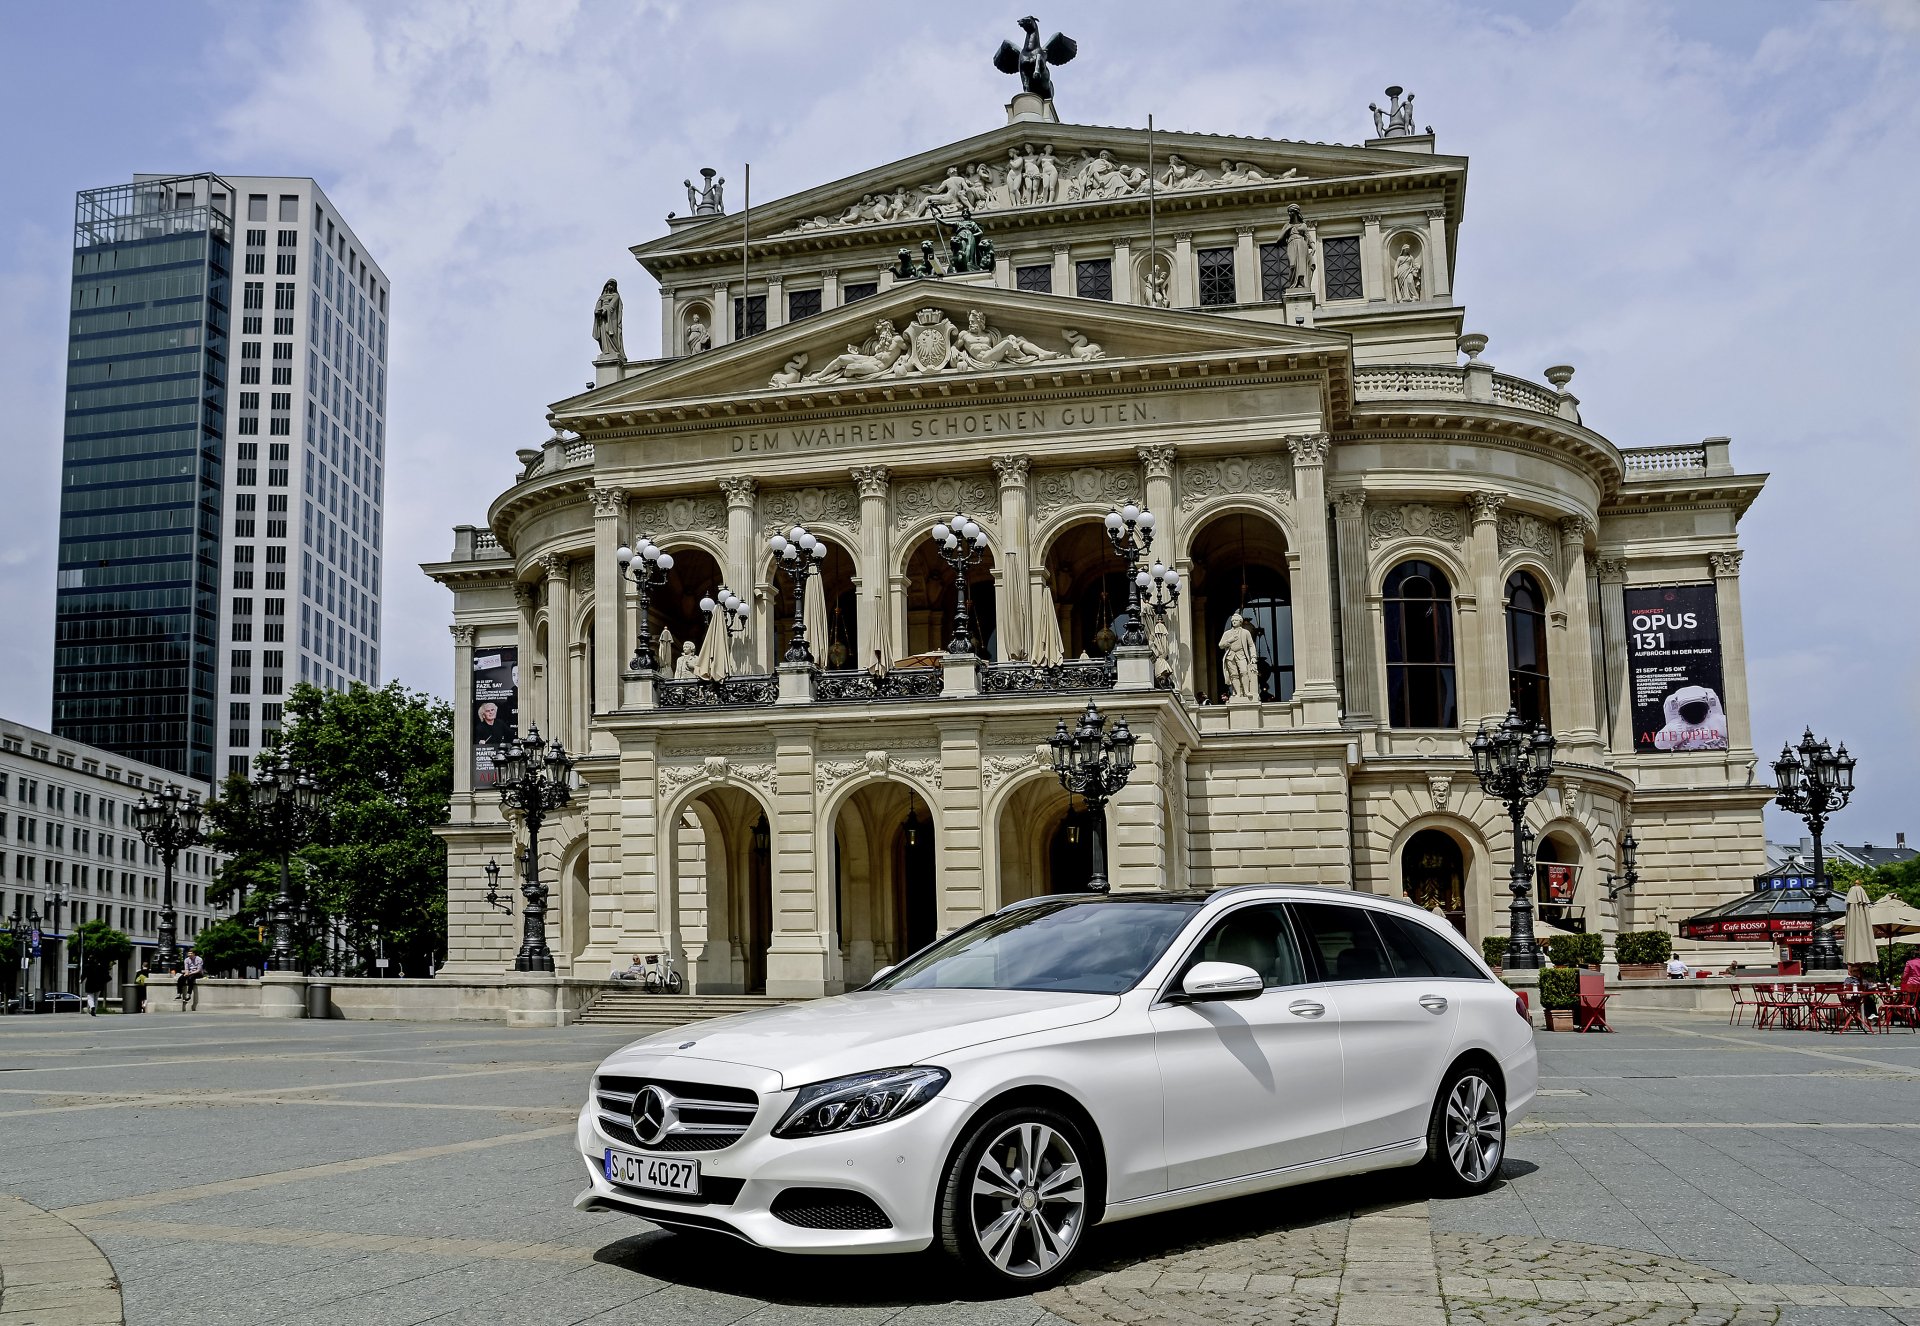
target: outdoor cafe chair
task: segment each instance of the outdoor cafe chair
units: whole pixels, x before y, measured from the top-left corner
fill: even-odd
[[[1756,1007],[1748,1002],[1746,986],[1736,983],[1732,988],[1733,1006],[1730,1014],[1729,1025],[1739,1025],[1744,1015],[1753,1010],[1757,1021],[1758,1013]]]
[[[1610,996],[1605,990],[1604,976],[1599,971],[1582,971],[1578,975],[1577,1001],[1574,1018],[1576,1030],[1581,1032],[1612,1031],[1605,1014],[1605,1007]]]
[[[1920,991],[1908,990],[1889,990],[1880,999],[1877,1019],[1883,1031],[1890,1030],[1895,1023],[1904,1022],[1911,1031],[1920,1030],[1915,1018],[1920,1017]]]

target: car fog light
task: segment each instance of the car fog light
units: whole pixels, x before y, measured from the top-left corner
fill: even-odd
[[[861,1128],[899,1118],[918,1108],[939,1092],[951,1077],[946,1070],[934,1067],[905,1067],[858,1074],[802,1087],[791,1107],[772,1131],[774,1136],[785,1138],[816,1136]]]

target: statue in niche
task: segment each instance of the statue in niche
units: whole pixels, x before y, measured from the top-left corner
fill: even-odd
[[[1256,701],[1260,698],[1257,648],[1255,638],[1241,613],[1235,612],[1230,618],[1227,628],[1219,640],[1222,679],[1232,701]]]
[[[846,353],[836,357],[820,370],[805,377],[803,382],[810,384],[865,380],[880,376],[894,369],[908,348],[906,340],[896,329],[892,321],[883,319],[876,323],[874,335],[861,346],[849,345]]]
[[[1376,137],[1382,138],[1415,135],[1415,130],[1412,109],[1414,95],[1408,92],[1402,101],[1401,96],[1403,89],[1397,85],[1388,87],[1384,90],[1390,99],[1389,107],[1384,109],[1370,102],[1369,108],[1373,115],[1376,128]]]
[[[695,186],[691,180],[682,180],[687,191],[689,208],[695,216],[724,214],[723,191],[725,180],[712,168],[701,168],[702,186]]]
[[[1290,204],[1287,210],[1288,220],[1280,235],[1289,271],[1288,290],[1310,290],[1315,262],[1311,238],[1300,208],[1297,204]]]
[[[1170,272],[1167,264],[1157,257],[1146,267],[1144,275],[1145,301],[1150,307],[1170,308],[1170,297],[1169,286]]]
[[[668,673],[672,670],[674,662],[673,646],[675,637],[669,628],[663,626],[656,637],[655,652],[655,662],[658,672]]]
[[[1423,298],[1423,264],[1411,241],[1405,241],[1401,245],[1394,261],[1393,277],[1396,297],[1400,302],[1413,302]]]
[[[696,646],[692,640],[683,642],[679,655],[674,664],[673,675],[676,680],[698,678]]]
[[[948,271],[952,273],[992,272],[995,264],[995,254],[992,242],[986,238],[981,226],[974,220],[970,209],[962,206],[957,218],[950,222],[952,232],[949,239],[950,259]],[[935,221],[945,220],[936,209]]]
[[[1036,18],[1029,16],[1018,21],[1025,35],[1021,46],[1017,50],[1010,41],[1003,41],[993,58],[995,65],[1002,73],[1019,75],[1022,91],[1050,101],[1055,96],[1050,66],[1069,62],[1077,55],[1077,43],[1057,32],[1043,44],[1039,37],[1039,26]]]
[[[712,341],[710,329],[698,312],[689,318],[685,335],[686,351],[690,354],[700,353],[711,348]]]
[[[800,384],[803,380],[804,370],[809,358],[805,352],[797,354],[786,362],[782,369],[771,376],[768,386],[775,388],[792,387]]]
[[[624,362],[623,321],[622,302],[615,279],[610,278],[606,282],[595,306],[593,325],[593,334],[600,350],[600,357]]]

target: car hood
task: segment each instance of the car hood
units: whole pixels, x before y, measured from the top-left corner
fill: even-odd
[[[982,1043],[1082,1024],[1110,1015],[1120,1005],[1117,995],[964,989],[859,992],[765,1009],[687,1025],[640,1039],[610,1057],[602,1066],[608,1071],[671,1073],[661,1061],[709,1060],[754,1067],[778,1073],[785,1089],[856,1072],[935,1061],[942,1055]]]

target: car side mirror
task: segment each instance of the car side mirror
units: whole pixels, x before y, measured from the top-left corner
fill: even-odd
[[[1263,993],[1264,983],[1260,974],[1251,968],[1240,964],[1212,961],[1195,963],[1182,978],[1182,990],[1188,999],[1195,1002],[1255,999]]]
[[[872,974],[866,984],[870,986],[878,982],[892,972],[898,964],[894,964],[880,968]]]

